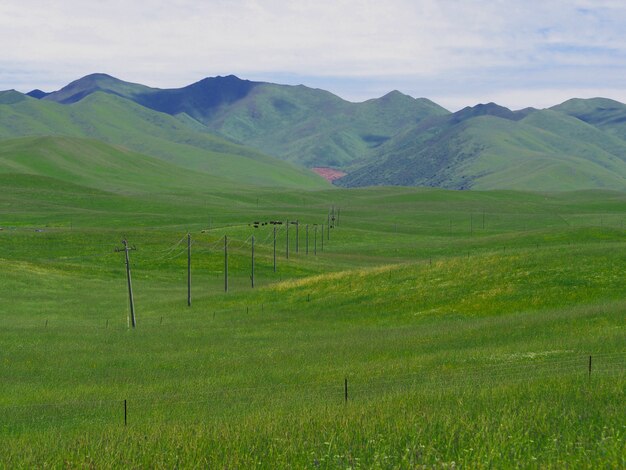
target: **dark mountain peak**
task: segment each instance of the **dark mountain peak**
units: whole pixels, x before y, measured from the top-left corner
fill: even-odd
[[[479,104],[472,107],[466,107],[452,114],[449,119],[451,123],[459,123],[469,119],[481,116],[492,116],[515,121],[522,119],[526,115],[524,114],[516,113],[507,108],[492,102],[484,104]]]
[[[49,95],[50,93],[45,92],[39,89],[35,89],[27,93],[26,94],[26,95],[32,97],[32,98],[41,99]]]
[[[172,115],[176,115],[184,113],[202,122],[207,116],[211,116],[220,106],[231,104],[247,96],[253,88],[261,83],[241,79],[232,74],[227,76],[207,77],[190,85],[181,88],[171,89],[157,89],[145,88],[134,93],[131,98],[140,104],[149,108]]]
[[[200,81],[202,82],[205,81],[226,82],[252,82],[249,80],[240,78],[237,76],[233,74],[229,74],[224,76],[220,75],[213,77],[207,77]]]
[[[203,89],[212,92],[219,92],[223,90],[248,90],[261,83],[242,79],[234,75],[225,76],[207,77],[199,81],[178,90]]]

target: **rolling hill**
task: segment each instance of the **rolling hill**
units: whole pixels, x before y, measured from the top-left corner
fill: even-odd
[[[461,110],[454,114],[422,123],[400,134],[382,146],[377,157],[364,163],[336,182],[342,186],[405,185],[433,186],[457,189],[500,189],[569,190],[585,188],[626,189],[626,142],[576,118],[554,110],[536,110],[530,109],[514,112],[491,103]]]
[[[120,145],[137,152],[159,158],[179,167],[199,171],[240,184],[249,184],[265,186],[298,187],[313,189],[327,187],[327,182],[311,172],[214,135],[196,121],[193,127],[182,120],[147,108],[115,94],[99,92],[93,93],[74,103],[65,105],[46,100],[39,100],[14,92],[5,92],[0,97],[0,140],[29,136],[57,136],[90,138],[114,145]]]
[[[50,178],[67,183],[76,184],[100,190],[127,194],[135,192],[153,192],[161,190],[199,189],[208,185],[215,186],[223,183],[220,179],[209,174],[185,169],[162,160],[137,153],[121,147],[115,147],[97,140],[71,137],[46,136],[42,137],[26,137],[14,139],[0,140],[0,175],[27,175]]]
[[[616,101],[604,98],[584,99],[576,99],[574,98],[552,108],[554,110],[569,115],[618,137],[626,140],[626,105]]]

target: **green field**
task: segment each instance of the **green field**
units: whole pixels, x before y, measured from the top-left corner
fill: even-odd
[[[100,180],[68,159],[67,170],[52,174],[37,163],[13,173],[6,168],[16,162],[5,155],[0,176],[0,300],[0,464],[5,468],[57,467],[362,468],[618,468],[626,466],[626,294],[623,271],[626,266],[626,194],[618,192],[527,193],[508,191],[462,192],[401,188],[303,191],[247,187],[214,180],[206,187],[189,173],[184,190],[169,186],[159,163],[140,183],[119,188]],[[122,239],[137,249],[130,252],[137,328],[128,329],[128,298]],[[295,225],[289,225],[291,255],[286,259],[286,225],[277,229],[277,271],[273,270],[273,226],[251,227],[252,221],[299,220],[297,254]],[[187,232],[191,234],[192,305],[187,307]],[[229,238],[229,293],[224,292],[224,235]],[[328,240],[327,216],[332,205],[340,213]],[[251,287],[251,236],[255,237],[255,288]],[[84,141],[54,141],[54,146],[93,145]],[[126,175],[123,150],[115,159]],[[305,225],[309,224],[309,254],[305,242]],[[321,224],[325,226],[323,251]]]

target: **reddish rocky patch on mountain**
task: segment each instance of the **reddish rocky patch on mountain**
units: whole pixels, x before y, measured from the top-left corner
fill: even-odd
[[[331,182],[342,177],[346,175],[347,173],[341,171],[326,167],[315,167],[310,169],[324,178],[328,181]]]

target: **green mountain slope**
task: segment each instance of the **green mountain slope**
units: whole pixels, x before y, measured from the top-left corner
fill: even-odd
[[[43,99],[65,104],[69,104],[77,102],[89,95],[100,91],[128,98],[139,96],[158,90],[142,85],[123,81],[106,74],[96,73],[84,77],[72,82],[60,90],[42,96]],[[37,90],[33,90],[30,94],[34,94],[34,97],[38,96]]]
[[[448,114],[446,110],[426,99],[415,99],[397,92],[393,92],[381,98],[360,103],[347,102],[330,93],[303,87],[294,87],[268,84],[264,84],[255,88],[248,96],[229,107],[220,111],[207,122],[208,126],[227,136],[269,153],[309,167],[326,166],[341,168],[373,155],[377,147],[405,127],[414,124],[427,117]]]
[[[180,119],[148,109],[129,100],[109,93],[96,92],[73,104],[64,105],[46,100],[38,100],[22,95],[19,100],[14,95],[7,104],[2,104],[8,97],[0,98],[0,139],[28,136],[40,136],[49,135],[94,138],[110,144],[122,145],[137,152],[160,158],[181,167],[204,172],[244,184],[314,188],[327,187],[326,181],[308,171],[294,166],[211,134],[208,129],[192,128]]]
[[[427,99],[414,99],[395,91],[381,98],[360,103],[348,102],[328,92],[303,86],[290,86],[242,80],[234,76],[207,78],[184,88],[163,90],[125,82],[103,74],[94,74],[73,82],[65,88],[45,96],[43,100],[64,103],[75,103],[94,93],[103,92],[124,97],[148,108],[175,116],[185,115],[228,138],[256,148],[263,152],[309,167],[320,166],[342,167],[372,155],[376,147],[405,127],[414,124],[426,117],[445,115],[449,112]]]
[[[623,141],[579,120],[554,111],[527,111],[509,114],[495,105],[473,110],[466,109],[447,117],[425,123],[405,132],[381,147],[378,159],[363,165],[338,181],[343,186],[392,185],[420,185],[462,189],[494,189],[499,188],[545,190],[562,190],[588,188],[626,189],[626,146]]]
[[[219,178],[204,173],[187,170],[159,159],[109,145],[97,140],[71,137],[47,137],[25,137],[16,139],[0,140],[0,174],[25,175],[54,178],[56,180],[111,192],[128,193],[137,191],[148,192],[163,190],[197,189],[224,184]],[[233,181],[230,186],[235,186]]]
[[[565,102],[550,109],[574,117],[622,139],[626,139],[626,105],[622,103],[612,100],[603,98],[595,98],[591,99],[572,99]]]

